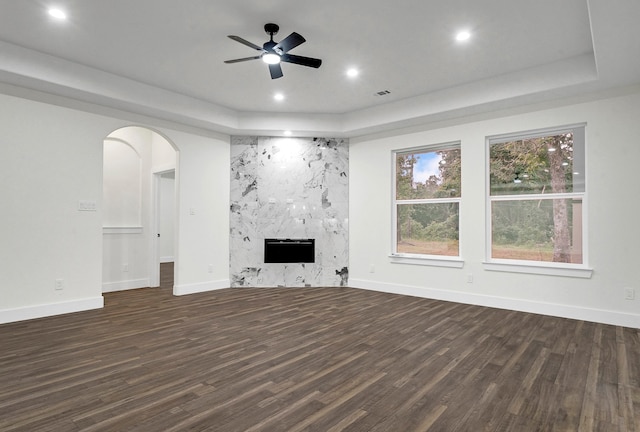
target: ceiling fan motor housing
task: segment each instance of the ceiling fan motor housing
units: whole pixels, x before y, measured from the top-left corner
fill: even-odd
[[[279,30],[279,26],[277,24],[271,23],[267,23],[266,25],[265,23],[264,30],[270,35],[272,39],[273,35],[277,34]]]

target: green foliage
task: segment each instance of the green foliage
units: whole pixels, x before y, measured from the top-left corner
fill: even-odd
[[[492,144],[490,148],[490,187],[492,195],[535,194],[566,192],[571,192],[573,183],[573,137],[571,133]],[[554,177],[563,179],[562,186],[557,182],[553,183]],[[563,187],[562,191],[554,190],[554,188]]]
[[[422,235],[419,239],[430,240],[459,240],[458,215],[454,214],[449,216],[446,220],[440,222],[436,221],[433,221],[423,229]]]
[[[412,185],[413,183],[413,169],[417,159],[414,154],[398,154],[396,157],[396,199],[413,199],[414,194]]]
[[[497,244],[521,246],[530,246],[544,244],[552,245],[550,238],[553,232],[552,200],[527,200],[525,201],[509,201],[493,203],[492,210],[493,242]]]
[[[400,234],[399,239],[408,238],[423,240],[457,240],[459,236],[458,222],[459,218],[457,203],[434,203],[432,204],[423,204],[399,205],[398,212],[398,219],[400,226]]]

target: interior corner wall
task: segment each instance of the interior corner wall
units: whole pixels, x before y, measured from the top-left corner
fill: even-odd
[[[0,222],[3,232],[0,248],[0,323],[10,322],[102,307],[102,163],[103,141],[111,132],[131,124],[126,112],[115,118],[0,94],[0,158],[4,163],[0,176]],[[181,294],[229,286],[229,137],[207,133],[184,132],[156,125],[150,120],[145,126],[157,131],[172,141],[178,149],[177,188],[180,197],[176,236],[179,240],[177,258],[182,264],[176,269],[174,293]],[[96,211],[79,211],[79,201],[96,202]]]
[[[640,279],[635,271],[640,250],[640,225],[637,220],[640,209],[640,201],[635,190],[640,152],[640,93],[566,106],[559,106],[528,113],[501,117],[441,128],[350,140],[350,213],[350,286],[369,289],[574,318],[640,328],[640,299],[625,301],[625,287],[631,287],[640,295]],[[587,246],[588,264],[594,271],[590,279],[488,271],[482,267],[485,259],[486,193],[485,136],[586,122],[587,200],[585,204],[585,219],[588,224]],[[461,269],[391,263],[390,258],[392,235],[392,150],[449,142],[460,141],[462,154],[462,200],[460,210],[460,247],[465,266]],[[466,282],[472,274],[472,283]]]
[[[348,279],[348,141],[340,139],[257,137],[232,137],[231,145],[230,274],[232,287],[252,286],[346,286]],[[264,263],[264,242],[266,238],[315,240],[315,263]]]

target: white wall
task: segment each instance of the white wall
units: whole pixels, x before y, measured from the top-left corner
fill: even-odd
[[[159,232],[161,236],[158,240],[158,249],[160,262],[174,262],[175,246],[174,237],[175,239],[175,213],[176,209],[175,202],[175,172],[171,172],[159,176],[159,189],[158,222]]]
[[[101,293],[102,215],[100,210],[102,197],[102,140],[117,125],[117,121],[67,109],[0,95],[0,160],[3,166],[0,172],[0,225],[3,229],[0,244],[0,323],[65,312],[102,307]],[[78,211],[79,200],[95,202],[97,211]],[[63,279],[63,290],[55,290],[55,279]]]
[[[160,172],[164,171],[175,170],[176,164],[176,151],[166,139],[166,138],[157,133],[151,133],[150,137],[151,141],[152,153],[151,158],[152,172]]]
[[[143,158],[136,148],[123,140],[106,138],[104,142],[103,165],[103,226],[112,227],[142,227],[142,176]]]
[[[102,307],[102,158],[104,138],[113,131],[132,123],[123,112],[120,118],[108,117],[0,94],[0,160],[4,163],[0,175],[0,225],[3,231],[0,246],[0,323]],[[224,136],[206,136],[159,127],[150,120],[145,125],[167,137],[179,148],[180,172],[178,188],[186,207],[195,207],[199,212],[190,217],[182,209],[178,227],[178,259],[183,263],[174,276],[177,287],[210,289],[228,286],[229,261],[228,256],[229,213],[228,206],[229,176],[229,138]],[[96,202],[96,211],[77,211],[80,200]],[[63,290],[55,290],[56,279],[63,279]]]
[[[640,157],[640,94],[636,93],[621,97],[440,128],[386,136],[352,139],[350,149],[350,286],[562,316],[636,327],[640,327],[640,278],[635,270],[640,254],[640,227],[637,216],[640,211],[640,205],[635,188]],[[594,270],[591,279],[485,271],[482,265],[485,255],[485,136],[576,123],[587,122],[587,192],[586,215],[588,222],[588,264]],[[460,219],[460,244],[465,266],[461,269],[390,263],[391,241],[392,150],[461,140],[462,147],[462,199]],[[624,287],[635,287],[637,300],[632,301],[624,299]],[[473,275],[473,283],[466,283],[469,274]]]
[[[229,137],[224,141],[177,132],[171,132],[172,141],[179,147],[179,154],[177,171],[178,203],[178,244],[176,249],[177,261],[175,272],[174,294],[180,295],[229,287],[229,234],[230,150]]]

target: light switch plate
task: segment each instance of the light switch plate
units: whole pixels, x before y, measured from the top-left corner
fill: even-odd
[[[80,200],[78,203],[78,211],[88,211],[93,212],[97,211],[97,205],[96,201],[86,200]]]

